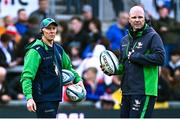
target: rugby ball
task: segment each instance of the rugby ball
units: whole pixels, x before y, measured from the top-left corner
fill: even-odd
[[[70,100],[70,101],[77,102],[81,101],[82,100],[86,97],[86,93],[84,89],[84,87],[83,89],[80,85],[74,84],[70,85],[69,85],[66,90],[66,94]]]
[[[100,64],[103,65],[104,65],[104,72],[108,72],[106,73],[113,75],[111,74],[115,74],[118,69],[119,65],[119,63],[118,59],[115,55],[115,54],[108,50],[103,50],[105,51],[101,52],[100,57]]]
[[[62,79],[63,85],[67,85],[73,83],[73,82],[75,78],[74,74],[70,71],[65,69],[62,69]]]

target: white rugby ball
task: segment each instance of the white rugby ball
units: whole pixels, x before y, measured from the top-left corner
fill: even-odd
[[[119,63],[118,59],[113,52],[112,52],[108,50],[103,50],[105,51],[101,52],[100,57],[100,64],[103,65],[104,65],[104,71],[108,73],[109,74],[115,74],[118,69],[119,65]]]
[[[70,71],[65,69],[62,69],[62,79],[63,85],[67,85],[71,83],[73,83],[73,82],[75,78],[74,74]]]
[[[66,93],[70,100],[74,102],[78,102],[84,99],[86,96],[85,90],[80,86],[75,84],[71,84],[73,85],[69,85],[66,90]]]

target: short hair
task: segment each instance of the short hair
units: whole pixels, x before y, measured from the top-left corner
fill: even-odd
[[[1,35],[0,41],[4,43],[9,42],[10,41],[12,37],[7,33],[5,33]]]
[[[24,10],[26,9],[22,8],[18,10],[17,13],[19,15],[21,11],[26,11]]]
[[[73,16],[70,20],[70,21],[77,20],[81,22],[83,22],[83,21],[80,17],[76,16]]]
[[[49,1],[47,0],[38,0],[38,3],[45,1]]]
[[[91,71],[96,74],[97,74],[98,71],[97,68],[93,67],[89,67],[89,68],[85,70],[85,72],[90,71]]]

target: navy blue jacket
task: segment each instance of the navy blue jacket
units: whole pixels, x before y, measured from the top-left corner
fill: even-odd
[[[50,48],[46,51],[42,46],[38,45],[34,46],[33,48],[38,51],[38,52],[42,58],[42,60],[35,78],[35,80],[33,80],[32,84],[33,90],[32,88],[33,93],[33,97],[36,102],[53,101],[61,101],[62,97],[62,80],[60,79],[62,75],[61,70],[59,70],[60,75],[57,75],[55,72],[55,65],[54,63],[56,59],[59,64],[59,68],[62,69],[61,63],[61,59],[59,58],[55,59],[55,57],[54,53],[58,53],[54,51],[56,47],[59,55],[60,53],[62,56],[62,49],[59,45],[55,44],[54,45],[53,47],[48,47]]]
[[[121,51],[121,61],[119,73],[122,73],[123,75],[121,87],[122,89],[123,95],[148,95],[157,96],[158,84],[158,66],[164,64],[165,53],[162,41],[160,37],[153,28],[148,26],[146,24],[142,31],[140,31],[136,33],[132,32],[129,29],[129,34],[127,35],[122,39],[120,53]],[[134,50],[134,54],[133,52],[128,61],[128,52]]]

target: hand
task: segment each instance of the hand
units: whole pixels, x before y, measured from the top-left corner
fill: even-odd
[[[31,112],[36,112],[36,104],[32,98],[28,100],[27,103],[27,109]]]
[[[132,54],[133,52],[134,54],[134,50],[130,51],[128,53],[128,59],[129,61]]]
[[[87,93],[87,92],[82,81],[80,81],[75,85],[78,85],[82,87],[85,92],[85,96]]]

